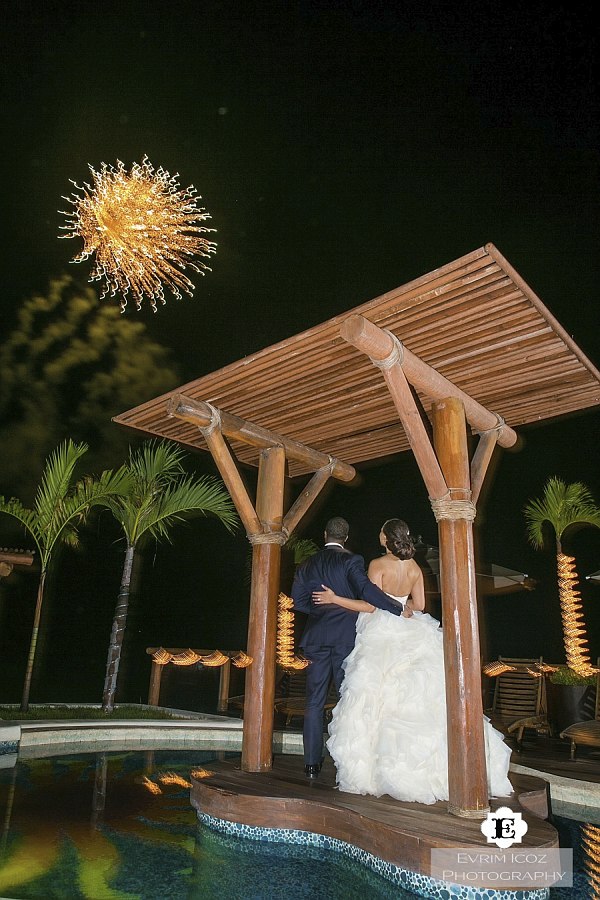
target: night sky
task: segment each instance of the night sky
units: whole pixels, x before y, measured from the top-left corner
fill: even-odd
[[[597,366],[600,360],[598,317],[598,165],[597,32],[590,25],[591,6],[549,3],[453,5],[379,2],[127,2],[22,2],[6,4],[3,34],[4,206],[0,306],[0,343],[14,327],[21,302],[67,270],[85,283],[91,263],[69,266],[77,242],[57,240],[65,194],[88,177],[87,163],[150,160],[195,185],[218,233],[212,273],[197,278],[194,298],[171,299],[157,312],[127,308],[170,353],[185,383],[385,292],[492,241]],[[478,518],[477,536],[482,557],[527,572],[539,580],[537,591],[486,600],[489,653],[563,658],[551,552],[536,553],[526,543],[522,507],[552,475],[585,482],[600,503],[596,447],[600,414],[595,411],[521,430],[523,448],[497,456]],[[147,548],[131,614],[123,692],[129,700],[145,699],[148,669],[144,647],[157,644],[232,648],[245,645],[248,588],[243,576],[248,549],[242,534],[232,539],[216,524],[198,522],[175,533],[174,547]],[[88,676],[70,687],[74,699],[100,700],[104,660],[120,572],[118,536],[103,516],[84,537],[84,551],[61,560],[46,614],[47,634],[31,699],[64,699],[67,666],[75,659]],[[369,559],[376,553],[378,526],[389,515],[401,515],[427,542],[436,543],[435,523],[414,460],[407,455],[363,471],[359,486],[332,486],[303,529],[318,541],[329,514],[345,514],[352,525],[351,544]],[[15,575],[0,585],[0,648],[7,665],[2,699],[18,700],[35,596],[34,575]],[[583,576],[600,569],[600,533],[588,528],[571,541]],[[586,584],[584,594],[593,657],[600,654],[600,589]],[[194,462],[199,471],[214,472],[211,460],[203,454]]]

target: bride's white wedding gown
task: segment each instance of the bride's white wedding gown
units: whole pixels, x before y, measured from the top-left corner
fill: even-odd
[[[338,787],[343,791],[378,796],[387,794],[399,800],[430,804],[448,798],[446,703],[442,632],[437,620],[427,614],[417,613],[408,618],[380,610],[358,616],[355,647],[344,663],[345,674],[340,699],[333,711],[327,746],[336,766]],[[507,776],[511,752],[500,734],[484,716],[484,725],[489,789],[491,796],[508,796],[513,790]]]

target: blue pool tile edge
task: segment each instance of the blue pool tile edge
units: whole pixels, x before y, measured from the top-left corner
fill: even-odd
[[[21,729],[18,723],[7,721],[0,721],[0,756],[7,755],[11,755],[18,752],[21,735]]]
[[[519,891],[486,889],[479,887],[462,886],[440,881],[425,875],[401,868],[347,842],[321,834],[300,830],[251,826],[214,817],[208,814],[198,812],[199,821],[210,829],[228,835],[258,841],[312,846],[321,849],[335,851],[360,863],[393,884],[416,895],[434,900],[501,900],[546,900],[551,896],[548,888]]]

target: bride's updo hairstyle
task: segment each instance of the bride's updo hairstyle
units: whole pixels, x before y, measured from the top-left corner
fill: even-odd
[[[415,554],[415,545],[407,525],[403,520],[397,519],[390,519],[383,524],[382,529],[384,535],[386,539],[386,545],[388,550],[399,559],[404,560],[413,558]]]

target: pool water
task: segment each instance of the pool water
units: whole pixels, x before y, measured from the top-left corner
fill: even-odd
[[[210,900],[227,896],[228,900],[292,900],[296,897],[330,900],[414,898],[356,862],[342,856],[315,848],[252,841],[219,834],[199,824],[189,799],[190,772],[226,755],[215,751],[164,750],[59,756],[19,761],[13,769],[0,769],[0,898],[42,898],[46,900],[164,900],[168,898]]]
[[[226,897],[230,900],[292,900],[298,896],[310,900],[377,900],[415,898],[354,861],[314,847],[260,842],[219,834],[200,824],[189,799],[190,773],[198,768],[209,768],[214,759],[234,758],[240,754],[211,751],[153,750],[58,756],[19,761],[13,769],[0,769],[0,899],[35,898],[69,900],[196,900]],[[553,821],[559,832],[561,846],[574,848],[574,887],[551,889],[551,900],[589,900],[600,897],[600,825],[557,816]]]

